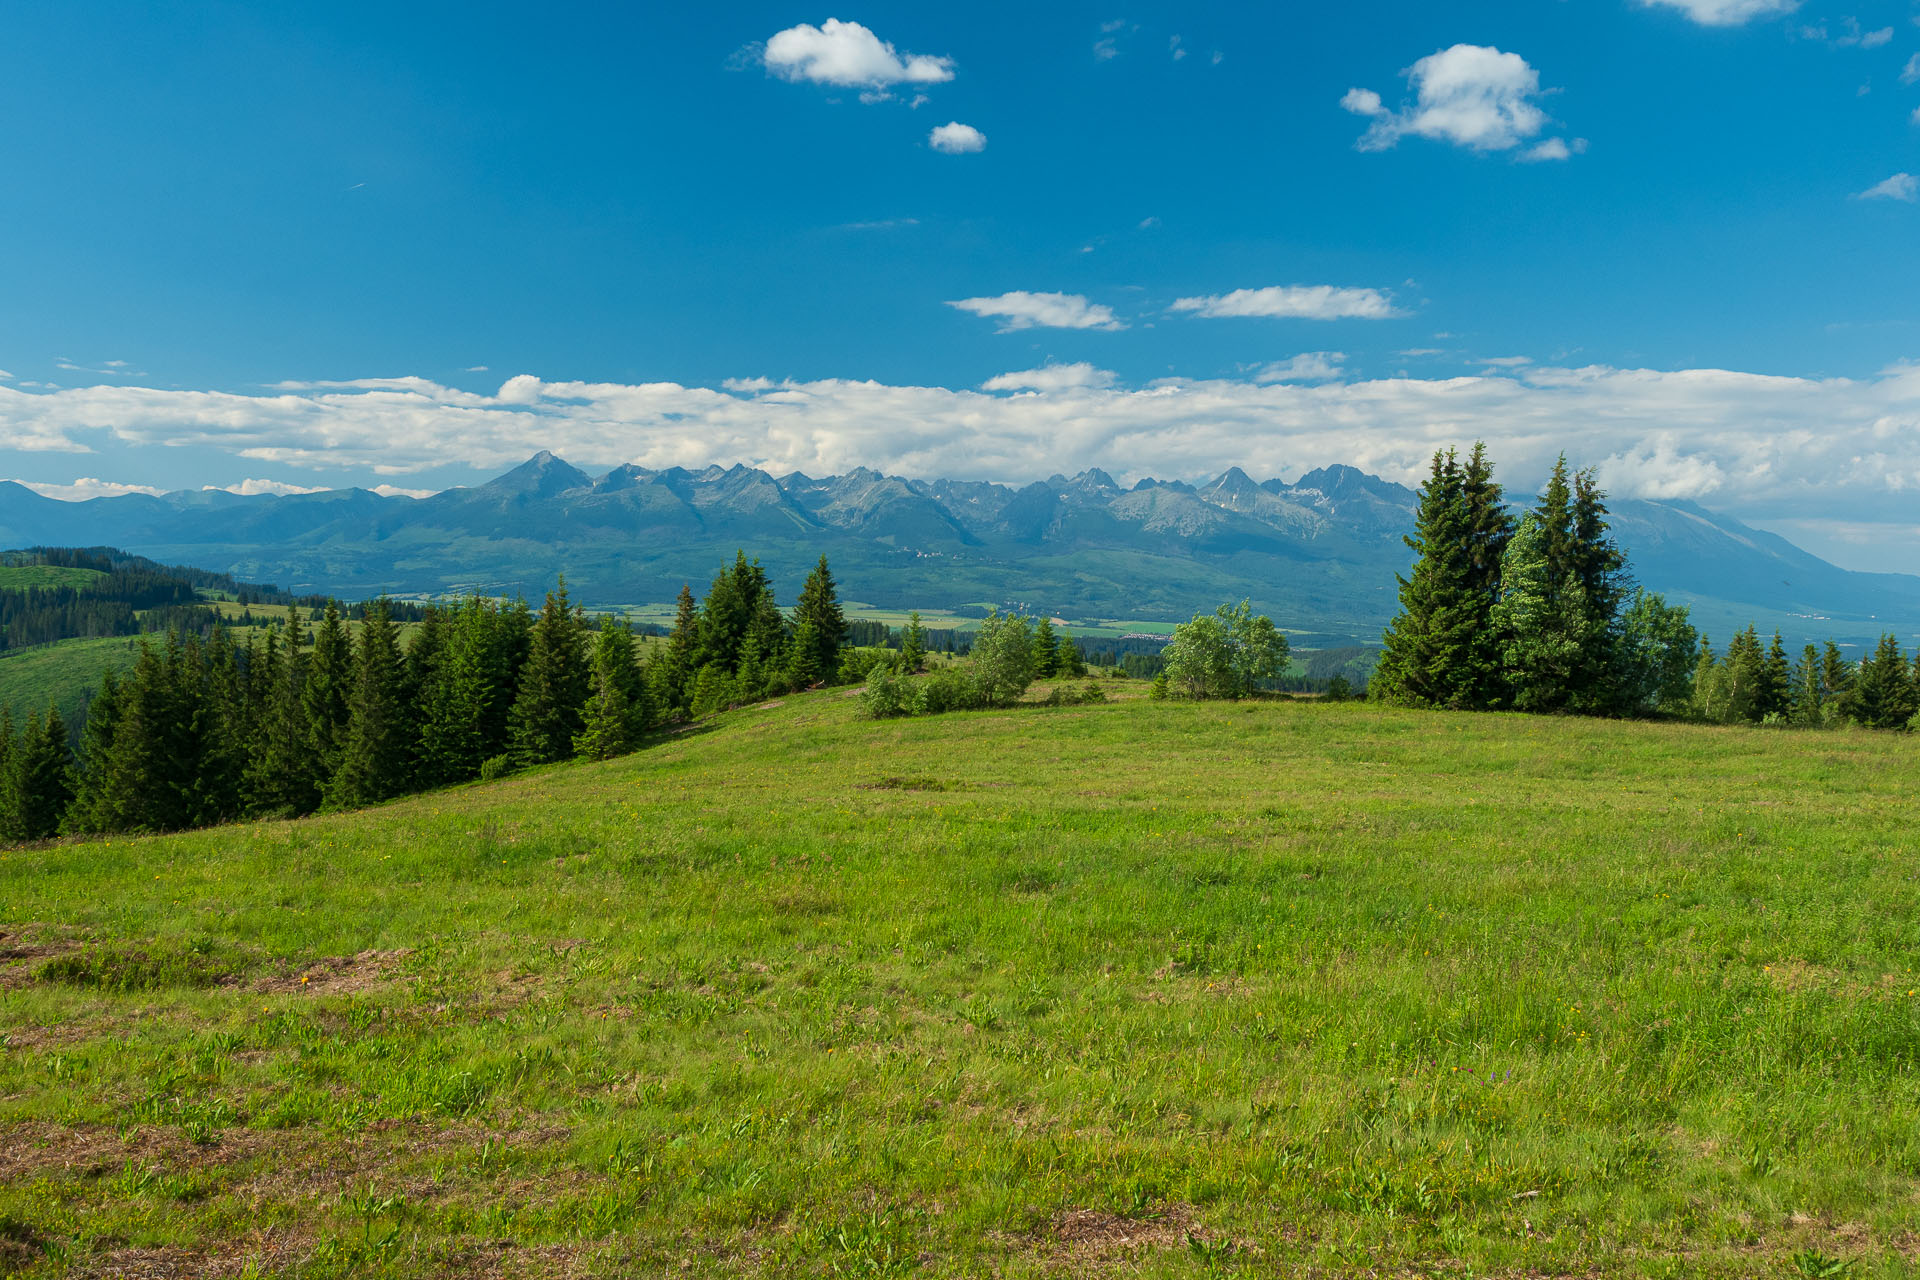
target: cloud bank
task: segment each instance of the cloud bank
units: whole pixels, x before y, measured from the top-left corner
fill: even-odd
[[[908,475],[1020,479],[1097,465],[1124,476],[1204,477],[1238,464],[1259,475],[1287,475],[1341,461],[1405,482],[1417,482],[1433,449],[1486,439],[1516,487],[1534,483],[1562,449],[1578,462],[1600,464],[1608,484],[1622,495],[1695,498],[1748,517],[1912,522],[1920,481],[1920,365],[1898,365],[1871,379],[1803,379],[1726,371],[1540,367],[1458,378],[1306,382],[1336,367],[1332,356],[1240,379],[1160,380],[1131,388],[1087,364],[1003,374],[978,391],[835,379],[806,382],[736,381],[724,388],[547,381],[521,374],[488,396],[410,378],[293,385],[262,395],[107,386],[36,392],[0,387],[0,440],[84,455],[103,437],[125,448],[204,448],[266,466],[398,475],[442,469],[454,458],[496,472],[545,447],[583,466],[748,464],[820,474],[866,465]]]

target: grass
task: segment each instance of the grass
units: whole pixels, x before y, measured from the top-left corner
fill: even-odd
[[[0,591],[38,588],[83,587],[108,575],[100,571],[86,568],[43,565],[0,565]]]
[[[1403,712],[1355,704],[1191,705],[1142,701],[870,723],[832,691],[736,712],[614,763],[545,770],[353,814],[176,836],[5,851],[0,870],[0,1255],[28,1274],[475,1275],[1351,1275],[1912,1276],[1920,1250],[1918,758],[1912,739]]]
[[[103,672],[121,673],[132,667],[138,657],[138,637],[73,638],[18,651],[0,652],[0,706],[10,708],[17,722],[29,714],[43,713],[51,701],[71,724],[89,694],[99,686]]]

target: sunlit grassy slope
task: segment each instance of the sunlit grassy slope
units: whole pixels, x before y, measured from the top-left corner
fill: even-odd
[[[0,1258],[44,1274],[472,1275],[1680,1275],[1913,1274],[1920,1214],[1919,756],[1914,740],[1384,711],[1363,705],[1117,703],[869,724],[839,692],[733,714],[608,765],[562,767],[350,816],[6,853],[0,863],[0,1029]]]
[[[131,667],[138,658],[138,640],[125,637],[71,639],[0,654],[0,706],[9,707],[18,721],[29,714],[42,714],[51,703],[70,721],[77,715],[106,672],[118,674]]]

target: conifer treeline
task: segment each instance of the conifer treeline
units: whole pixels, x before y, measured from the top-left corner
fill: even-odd
[[[1481,443],[1462,465],[1453,452],[1436,453],[1421,495],[1415,533],[1406,541],[1418,554],[1411,578],[1400,578],[1400,611],[1385,635],[1385,649],[1369,686],[1370,695],[1387,702],[1457,709],[1500,709],[1604,715],[1638,715],[1687,703],[1697,635],[1683,607],[1669,607],[1661,596],[1636,589],[1624,556],[1608,532],[1607,510],[1592,469],[1570,472],[1563,455],[1537,505],[1515,521]]]
[[[1856,664],[1845,657],[1836,643],[1804,646],[1797,662],[1790,662],[1779,632],[1764,649],[1756,628],[1750,627],[1733,638],[1723,655],[1716,655],[1710,643],[1702,640],[1693,681],[1693,712],[1701,718],[1722,723],[1769,723],[1821,728],[1850,722],[1873,730],[1920,728],[1920,649],[1909,666],[1894,635],[1884,634],[1872,654]]]
[[[1790,663],[1779,633],[1765,648],[1753,626],[1734,638],[1723,657],[1692,626],[1686,611],[1636,587],[1624,555],[1608,533],[1607,510],[1592,469],[1570,472],[1562,456],[1536,506],[1515,521],[1480,444],[1462,465],[1453,452],[1435,453],[1409,545],[1419,554],[1410,578],[1400,578],[1401,611],[1390,626],[1369,693],[1382,700],[1419,706],[1611,715],[1682,714],[1712,721],[1820,725],[1847,723],[1882,729],[1920,728],[1920,652],[1910,666],[1893,635],[1883,636],[1873,656],[1851,664],[1836,645],[1806,646],[1797,665]]]
[[[764,570],[742,555],[716,578],[704,603],[683,589],[676,628],[646,659],[626,623],[590,620],[559,585],[536,615],[523,600],[508,604],[474,597],[451,607],[422,607],[408,644],[387,601],[369,601],[356,628],[331,601],[306,625],[298,609],[242,644],[220,627],[207,636],[176,630],[149,644],[124,678],[107,678],[91,702],[76,759],[57,712],[30,718],[23,733],[0,719],[0,839],[20,842],[67,833],[179,830],[247,817],[293,816],[378,802],[404,794],[576,756],[602,760],[631,750],[661,721],[817,684],[837,673],[846,624],[824,556],[809,578],[791,620],[776,607]]]

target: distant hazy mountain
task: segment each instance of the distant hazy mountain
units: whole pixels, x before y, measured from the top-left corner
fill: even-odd
[[[489,483],[414,500],[353,489],[280,497],[198,492],[61,502],[0,482],[0,546],[112,544],[131,551],[293,588],[351,595],[542,591],[564,570],[579,599],[602,604],[668,601],[686,581],[699,591],[736,548],[762,559],[788,599],[814,559],[828,554],[847,598],[878,606],[945,608],[1010,604],[1078,619],[1171,620],[1243,595],[1293,629],[1372,641],[1393,612],[1417,495],[1407,488],[1341,465],[1309,473],[1294,483],[1254,480],[1236,467],[1203,487],[1146,479],[1127,489],[1097,469],[1017,487],[982,482],[909,480],[862,469],[840,476],[773,475],[747,467],[652,471],[627,465],[595,478],[544,452]],[[1773,536],[1684,502],[1616,502],[1614,527],[1644,584],[1694,606],[1697,621],[1718,638],[1751,620],[1801,638],[1873,639],[1883,628],[1920,635],[1920,576],[1845,572]]]

